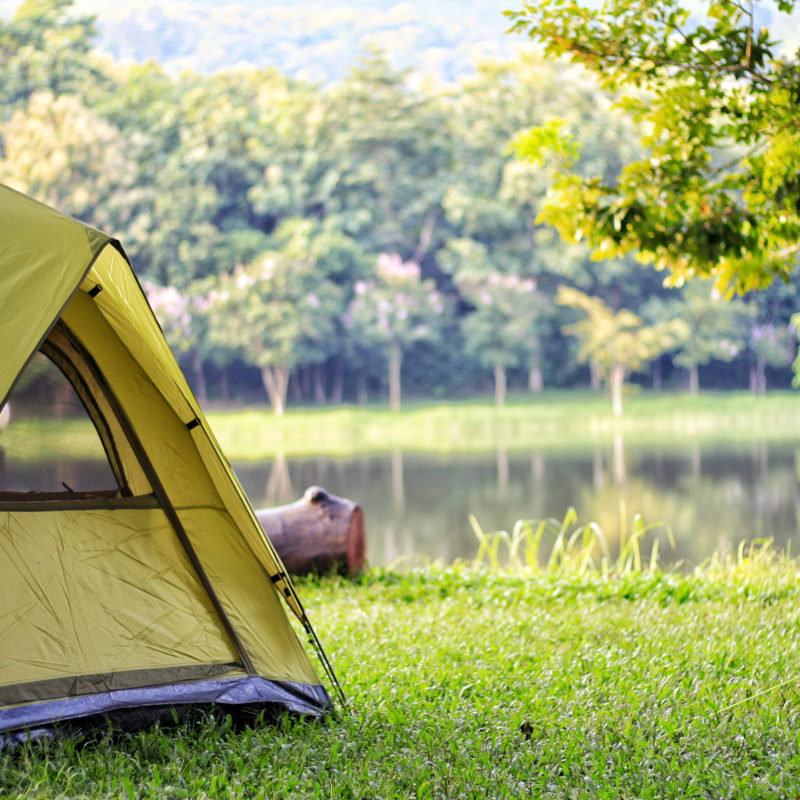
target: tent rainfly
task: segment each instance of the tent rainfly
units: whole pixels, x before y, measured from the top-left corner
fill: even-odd
[[[102,491],[0,492],[0,746],[33,735],[51,735],[62,726],[133,725],[173,714],[173,710],[211,705],[230,710],[284,710],[311,715],[323,715],[333,705],[290,624],[281,597],[305,628],[333,687],[342,693],[292,584],[215,439],[169,347],[120,245],[114,239],[0,184],[0,402],[1,410],[20,376],[39,352],[52,362],[78,395],[100,438],[116,485]]]

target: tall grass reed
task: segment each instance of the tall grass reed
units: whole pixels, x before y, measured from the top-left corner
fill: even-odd
[[[561,522],[553,518],[517,520],[510,533],[506,530],[484,531],[474,514],[469,516],[469,522],[478,541],[478,549],[474,561],[475,566],[486,566],[495,571],[518,572],[527,571],[535,574],[560,575],[583,575],[596,572],[602,575],[640,573],[646,570],[653,572],[659,569],[660,537],[654,538],[648,559],[644,562],[642,552],[645,536],[652,531],[662,530],[673,549],[675,545],[672,529],[662,522],[646,524],[640,514],[635,514],[628,526],[625,504],[620,502],[620,517],[619,551],[615,559],[601,528],[595,521],[579,526],[577,510],[570,506]]]

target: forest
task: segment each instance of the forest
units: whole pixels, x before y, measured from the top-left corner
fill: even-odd
[[[607,383],[619,403],[625,380],[663,389],[746,388],[758,393],[791,383],[796,334],[791,324],[799,288],[794,277],[728,300],[699,278],[677,288],[665,288],[663,274],[628,257],[597,262],[583,244],[567,244],[539,216],[550,187],[548,169],[520,158],[513,146],[519,135],[558,116],[576,140],[577,172],[613,183],[623,164],[641,152],[641,134],[588,74],[530,50],[505,61],[482,61],[450,83],[427,81],[393,66],[385,52],[373,46],[354,54],[337,80],[316,83],[271,67],[243,66],[207,74],[186,71],[176,76],[157,62],[117,63],[96,52],[97,23],[66,0],[25,0],[10,19],[0,19],[0,180],[119,238],[199,399],[269,402],[278,414],[289,404],[388,402],[398,409],[402,397],[462,398],[490,392],[501,405],[509,392],[537,392],[545,388]]]

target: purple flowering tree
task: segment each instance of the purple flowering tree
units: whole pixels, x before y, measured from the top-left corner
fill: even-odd
[[[324,345],[335,337],[335,321],[341,313],[341,288],[329,281],[320,281],[314,260],[305,253],[286,251],[267,251],[248,265],[237,265],[232,273],[220,274],[216,287],[208,292],[210,340],[218,346],[227,348],[260,370],[263,385],[276,415],[281,417],[284,413],[291,370],[301,363],[314,363]]]
[[[444,298],[430,279],[422,279],[419,265],[413,262],[403,262],[399,255],[382,253],[378,256],[374,276],[366,280],[357,281],[354,286],[354,296],[347,310],[345,321],[353,337],[380,347],[386,355],[388,368],[390,408],[398,411],[401,406],[401,376],[403,355],[410,345],[416,342],[435,339],[439,334],[447,316],[448,309]]]
[[[171,348],[179,356],[187,356],[191,363],[195,389],[199,400],[204,403],[207,398],[207,390],[202,365],[207,336],[207,324],[205,314],[207,307],[207,299],[197,286],[190,287],[188,293],[181,293],[176,287],[159,285],[145,280],[142,285],[148,300]]]
[[[541,313],[543,301],[534,279],[492,272],[486,273],[463,271],[456,274],[456,283],[463,298],[473,306],[473,310],[463,318],[462,327],[466,349],[485,367],[493,370],[496,406],[504,406],[506,397],[506,370],[527,361],[532,363],[538,352],[537,322]]]

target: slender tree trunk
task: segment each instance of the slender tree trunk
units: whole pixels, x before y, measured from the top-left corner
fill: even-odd
[[[401,511],[405,509],[405,504],[406,500],[404,482],[403,456],[402,451],[398,447],[392,450],[391,461],[392,494],[395,509]]]
[[[344,363],[342,357],[335,357],[333,367],[334,371],[333,376],[333,382],[331,392],[331,402],[335,404],[339,405],[343,402],[344,382]]]
[[[194,348],[192,352],[192,369],[194,374],[197,398],[199,402],[204,403],[207,401],[207,388],[203,368],[203,360],[199,348]]]
[[[592,390],[599,390],[602,388],[602,384],[597,363],[592,359],[589,364],[590,370],[590,386]]]
[[[261,368],[262,381],[271,403],[274,412],[276,416],[283,416],[286,405],[286,398],[289,380],[290,371],[288,366],[284,365],[277,365],[273,366],[266,366]]]
[[[230,399],[229,376],[229,369],[227,364],[225,364],[221,367],[220,376],[220,393],[223,400],[227,401]]]
[[[368,393],[366,376],[363,370],[358,372],[357,381],[357,403],[360,405],[365,405],[368,401]]]
[[[266,499],[270,506],[274,506],[288,502],[294,494],[291,481],[291,477],[285,455],[283,451],[279,451],[276,456],[270,471],[266,487]]]
[[[497,492],[498,496],[501,500],[505,500],[508,496],[509,482],[509,461],[507,451],[505,447],[500,446],[497,450]]]
[[[297,370],[295,380],[291,382],[291,395],[293,402],[300,403],[304,400],[303,390],[301,384],[301,378],[302,370]]]
[[[757,358],[757,387],[758,395],[765,396],[767,387],[766,370],[766,364],[764,358]]]
[[[655,358],[653,364],[652,383],[652,387],[655,392],[660,392],[662,388],[662,360],[660,356]]]
[[[506,395],[506,370],[504,366],[497,363],[494,367],[495,397],[495,403],[497,407],[502,407],[505,405]]]
[[[604,485],[605,479],[604,461],[602,452],[596,449],[593,453],[593,469],[592,473],[593,477],[593,488],[598,489]]]
[[[390,344],[389,357],[389,385],[390,407],[392,411],[398,411],[401,407],[401,379],[402,349],[399,343],[394,341]]]
[[[543,387],[543,378],[541,366],[537,362],[530,367],[528,375],[528,388],[531,393],[537,393],[542,391]]]
[[[749,373],[749,388],[751,393],[756,394],[758,393],[758,388],[757,369],[755,365],[751,365]]]
[[[314,396],[317,403],[321,404],[325,404],[327,400],[324,383],[324,364],[316,364],[312,366],[313,374]]]
[[[66,415],[66,411],[70,406],[73,395],[73,391],[71,385],[66,381],[55,383],[55,388],[53,402],[53,406],[55,410],[56,419],[63,419]]]
[[[609,377],[609,385],[611,393],[613,415],[617,417],[622,416],[623,406],[622,397],[625,374],[625,368],[621,365],[617,364],[612,367]]]
[[[697,364],[693,364],[689,369],[689,389],[691,395],[696,396],[699,392],[699,368]]]
[[[413,257],[413,262],[420,263],[430,247],[436,220],[436,213],[432,208],[427,214],[420,231],[419,239]]]
[[[696,441],[692,444],[691,454],[691,458],[693,482],[694,487],[700,487],[701,469],[701,455],[699,446]]]
[[[613,472],[616,485],[620,486],[626,483],[627,477],[623,438],[621,433],[614,434],[613,451]]]

